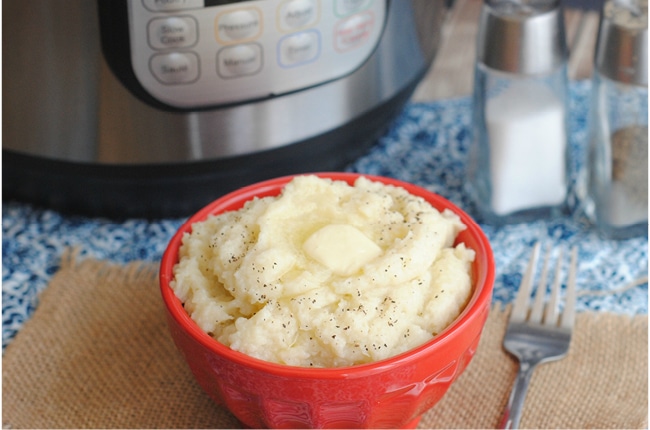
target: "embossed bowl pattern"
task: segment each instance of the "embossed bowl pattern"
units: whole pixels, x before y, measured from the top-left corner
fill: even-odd
[[[190,232],[192,223],[205,219],[209,215],[237,209],[254,197],[277,195],[292,176],[273,179],[246,187],[219,198],[191,217],[172,238],[163,256],[160,269],[160,286],[172,338],[188,364],[197,382],[215,402],[228,408],[244,425],[254,428],[316,428],[331,427],[400,428],[416,426],[422,414],[436,404],[469,363],[476,350],[490,306],[495,273],[493,255],[488,240],[477,224],[464,212],[447,200],[415,185],[384,177],[364,175],[372,180],[403,187],[412,194],[423,197],[439,210],[448,208],[457,213],[468,227],[456,238],[477,252],[473,267],[473,292],[467,307],[450,326],[427,343],[394,357],[364,365],[336,368],[308,368],[281,365],[260,360],[230,349],[204,333],[191,319],[169,285],[173,277],[173,267],[178,261],[178,252],[184,232]],[[316,175],[352,183],[360,174],[336,172]]]

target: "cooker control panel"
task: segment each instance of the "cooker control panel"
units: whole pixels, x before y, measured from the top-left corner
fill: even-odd
[[[370,56],[380,39],[387,11],[387,0],[265,0],[243,1],[203,0],[128,0],[131,60],[135,74],[141,85],[156,99],[176,108],[191,108],[240,102],[292,92],[342,77],[354,71]]]

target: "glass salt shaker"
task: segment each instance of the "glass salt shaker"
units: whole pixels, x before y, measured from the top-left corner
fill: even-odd
[[[648,27],[647,0],[609,1],[603,5],[594,61],[594,71],[592,81],[592,102],[589,123],[589,140],[587,173],[588,189],[584,207],[587,214],[604,236],[614,239],[623,239],[635,236],[647,235],[648,231]]]
[[[567,75],[567,52],[563,13],[558,0],[533,0],[525,2],[513,0],[486,0],[482,6],[477,43],[477,56],[474,81],[473,114],[473,140],[469,155],[467,187],[477,206],[478,218],[485,222],[497,224],[527,221],[561,214],[567,207],[569,157],[567,123],[568,80]]]

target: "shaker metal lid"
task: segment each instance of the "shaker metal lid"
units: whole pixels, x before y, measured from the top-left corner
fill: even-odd
[[[493,69],[507,72],[530,75],[544,74],[552,71],[567,61],[568,53],[566,42],[563,13],[558,0],[485,0],[482,8],[477,43],[477,57],[478,61]]]
[[[594,62],[596,69],[603,75],[613,80],[624,83],[644,86],[648,86],[648,25],[647,0],[609,0],[603,5]]]

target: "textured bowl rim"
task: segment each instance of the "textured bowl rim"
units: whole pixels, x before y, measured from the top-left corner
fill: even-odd
[[[493,253],[489,242],[485,234],[475,221],[466,213],[447,199],[420,186],[392,178],[368,174],[341,172],[316,172],[284,176],[260,182],[244,187],[222,196],[202,208],[181,225],[169,242],[161,260],[159,276],[161,294],[165,305],[171,315],[191,337],[216,354],[226,359],[254,369],[285,377],[312,379],[338,379],[364,377],[383,371],[387,367],[392,367],[401,363],[411,361],[444,343],[452,341],[455,333],[462,333],[460,329],[476,318],[480,318],[485,307],[490,305],[495,275],[495,266]],[[437,209],[448,208],[458,215],[467,228],[464,233],[474,237],[480,249],[474,249],[478,258],[484,259],[485,273],[476,273],[474,292],[462,313],[445,329],[424,344],[394,356],[378,361],[351,366],[327,368],[317,368],[286,365],[271,362],[256,358],[234,350],[212,338],[193,321],[171,288],[170,282],[173,278],[173,267],[178,261],[178,251],[185,233],[190,232],[193,223],[204,220],[211,214],[216,214],[241,207],[245,201],[258,197],[277,195],[283,187],[294,178],[302,175],[313,175],[334,180],[341,180],[351,184],[358,178],[362,176],[370,180],[404,188],[410,193],[424,198]]]

